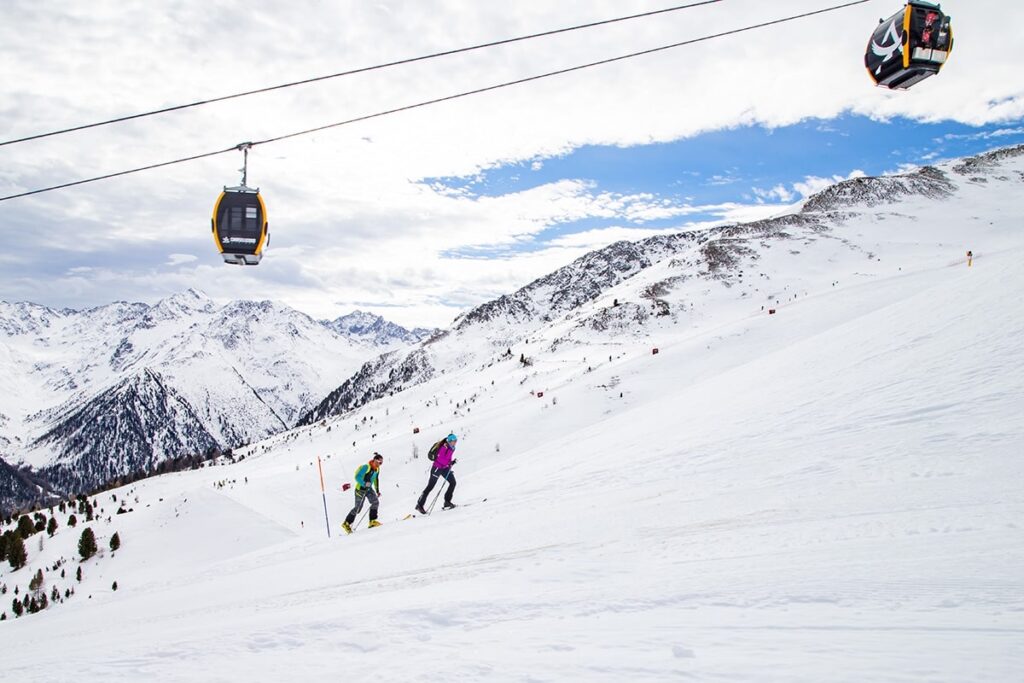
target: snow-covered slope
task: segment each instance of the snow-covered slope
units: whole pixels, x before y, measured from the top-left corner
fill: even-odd
[[[152,469],[166,459],[233,447],[287,429],[331,388],[372,356],[401,344],[401,340],[347,335],[288,307],[270,302],[238,301],[219,306],[199,291],[189,290],[152,305],[121,302],[86,311],[58,311],[31,304],[0,304],[0,376],[7,391],[0,393],[0,457],[34,466],[62,491],[84,491],[114,477]]]
[[[953,188],[945,200],[915,195],[872,207],[848,202],[823,230],[803,227],[806,217],[697,239],[597,294],[592,301],[533,326],[511,349],[498,347],[504,315],[458,329],[415,352],[429,355],[435,375],[334,416],[236,451],[244,461],[146,480],[96,498],[102,520],[92,523],[102,546],[118,531],[123,548],[83,563],[83,582],[72,579],[78,529],[62,528],[39,549],[33,536],[25,569],[0,568],[0,582],[24,591],[33,572],[68,559],[66,578],[47,568],[47,589],[76,587],[76,596],[42,613],[1,622],[6,674],[13,680],[310,680],[327,675],[409,681],[662,681],[1012,681],[1024,667],[1024,535],[1024,447],[1024,306],[1023,159],[996,161],[985,176],[944,170]],[[425,448],[450,429],[459,433],[457,509],[404,521],[426,479]],[[338,526],[353,497],[339,488],[374,450],[383,454],[381,528],[339,537]],[[332,537],[325,530],[317,457],[323,457]],[[111,515],[127,499],[132,512]]]
[[[479,306],[457,319],[452,328],[404,351],[370,361],[298,422],[308,425],[460,368],[472,369],[524,355],[538,358],[564,344],[623,344],[632,339],[668,336],[708,318],[747,314],[784,305],[837,282],[863,281],[888,274],[909,256],[952,259],[985,245],[999,246],[1013,231],[992,229],[990,212],[1016,208],[1022,187],[1024,147],[1016,147],[899,176],[854,179],[834,186],[810,198],[797,213],[758,222],[616,244],[585,256],[511,294]],[[983,211],[952,212],[966,225],[950,225],[950,207],[980,203]]]

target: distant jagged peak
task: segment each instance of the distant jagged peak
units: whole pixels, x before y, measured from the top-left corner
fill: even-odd
[[[189,288],[181,292],[176,293],[159,301],[154,307],[155,308],[173,311],[188,312],[208,312],[216,308],[216,303],[203,292],[194,288]]]
[[[415,328],[411,330],[387,320],[382,316],[360,310],[356,310],[350,313],[330,321],[322,321],[323,325],[342,336],[371,343],[377,346],[387,346],[397,343],[416,344],[436,331],[423,328]]]
[[[897,175],[873,177],[869,176],[853,178],[835,184],[811,196],[803,205],[801,213],[819,213],[857,207],[869,208],[898,202],[908,197],[917,196],[938,200],[947,199],[955,193],[957,187],[943,170],[934,166],[925,166],[911,172]]]
[[[985,175],[998,169],[1003,161],[1013,159],[1024,156],[1024,144],[1015,146],[997,149],[975,156],[962,159],[953,166],[953,171],[959,175],[966,176]]]
[[[312,331],[321,329],[322,323],[305,313],[282,303],[270,300],[244,300],[240,299],[231,301],[218,310],[213,324],[224,329],[253,329],[260,327],[287,329],[290,334],[298,334],[299,330]]]
[[[65,316],[66,312],[58,311],[45,306],[29,302],[11,302],[0,301],[0,333],[10,336],[25,334],[36,334],[50,327],[54,321]]]
[[[957,190],[957,184],[951,176],[982,178],[1003,172],[1003,162],[1024,156],[1024,144],[992,150],[982,154],[945,163],[939,166],[927,165],[905,173],[891,175],[858,177],[839,182],[811,196],[803,205],[802,212],[825,212],[843,208],[872,207],[895,203],[912,196],[941,200],[951,198]]]
[[[338,317],[329,324],[338,328],[344,328],[357,333],[362,330],[373,326],[383,321],[383,317],[367,312],[362,311],[357,309],[346,315]]]

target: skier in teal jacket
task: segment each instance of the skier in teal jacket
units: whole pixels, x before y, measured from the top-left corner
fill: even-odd
[[[346,533],[352,533],[352,525],[367,499],[370,503],[369,520],[369,529],[382,525],[377,519],[379,502],[379,469],[383,461],[383,456],[378,453],[374,453],[374,457],[367,463],[360,466],[355,473],[355,505],[348,514],[342,526]]]

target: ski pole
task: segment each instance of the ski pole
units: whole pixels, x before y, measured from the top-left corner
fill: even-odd
[[[362,521],[365,517],[369,511],[368,507],[367,510],[362,513],[362,514],[357,521],[356,524],[355,528],[358,529]]]
[[[331,534],[328,513],[326,502],[326,499],[324,483],[321,461],[320,457],[318,455],[318,468],[319,472],[325,516],[325,520],[327,527],[328,538],[330,538]]]
[[[444,489],[444,486],[440,486],[438,491],[433,500],[430,507],[429,506],[427,515],[430,515],[441,493]],[[448,483],[448,476],[452,470],[450,466],[444,477],[445,483]]]
[[[372,506],[371,504],[362,514],[356,522],[356,526],[355,529],[359,527],[362,521],[366,516]],[[365,503],[366,493],[363,493],[363,499]]]

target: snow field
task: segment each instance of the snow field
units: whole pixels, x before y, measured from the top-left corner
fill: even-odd
[[[125,547],[96,565],[73,600],[48,612],[1,625],[13,680],[310,680],[331,673],[388,680],[533,680],[940,681],[1013,680],[1024,664],[1024,557],[1020,403],[1024,382],[1021,250],[989,255],[974,268],[934,267],[831,291],[790,304],[779,316],[750,316],[677,337],[651,357],[648,341],[622,342],[615,361],[588,373],[556,363],[532,380],[556,387],[557,404],[530,396],[511,365],[478,373],[476,386],[418,387],[358,411],[352,418],[274,438],[275,448],[234,465],[162,477],[133,485],[146,508],[114,518]],[[451,425],[460,435],[457,501],[485,503],[401,522],[426,479],[425,448]],[[382,528],[341,538],[338,526],[352,499],[337,487],[374,448],[384,453]],[[333,537],[326,539],[315,458],[324,460]],[[454,419],[442,391],[457,401],[480,392],[472,411]],[[410,411],[421,425],[419,460],[411,458],[412,431],[401,422]],[[389,426],[369,441],[370,426],[352,429],[364,413]],[[60,658],[44,657],[52,643],[60,643]],[[101,591],[114,577],[122,589]]]

